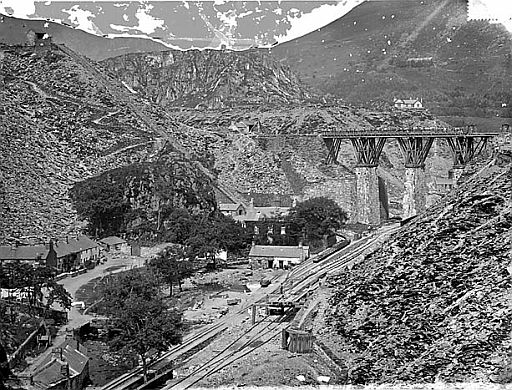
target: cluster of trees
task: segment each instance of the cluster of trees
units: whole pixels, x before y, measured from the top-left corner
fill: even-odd
[[[257,243],[269,243],[275,245],[296,245],[300,242],[306,243],[314,247],[326,247],[326,237],[335,234],[336,231],[343,227],[348,218],[347,213],[332,200],[324,197],[312,198],[298,204],[290,210],[289,214],[280,218],[268,219],[262,222],[257,226],[260,233],[257,239]],[[281,227],[284,226],[286,234],[281,236]]]
[[[168,350],[170,346],[181,343],[184,326],[182,319],[182,313],[175,309],[169,309],[166,304],[160,288],[160,277],[150,268],[145,270],[136,269],[108,277],[103,286],[104,306],[114,322],[113,331],[113,336],[109,342],[109,346],[114,350],[123,353],[137,354],[142,362],[145,383],[147,381],[148,365],[157,357],[159,353]]]
[[[19,289],[26,297],[26,303],[30,306],[40,306],[44,299],[45,306],[49,309],[54,303],[58,303],[62,308],[69,309],[71,306],[71,296],[62,285],[58,284],[54,279],[55,273],[51,268],[44,266],[39,266],[35,267],[30,264],[14,262],[0,267],[0,288],[13,289]]]

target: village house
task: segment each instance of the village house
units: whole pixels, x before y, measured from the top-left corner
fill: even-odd
[[[46,259],[47,266],[54,268],[59,271],[63,272],[67,272],[81,268],[87,267],[90,263],[98,263],[101,255],[101,247],[94,241],[84,235],[73,237],[66,237],[66,239],[62,241],[50,241],[49,246],[49,252]]]
[[[294,265],[299,264],[310,256],[309,246],[304,246],[300,244],[297,246],[276,246],[254,245],[253,243],[249,255],[249,260],[252,268],[275,268],[286,269]]]
[[[219,204],[219,209],[224,215],[233,217],[238,216],[246,215],[247,211],[245,207],[242,203],[223,203]]]
[[[27,263],[37,265],[45,263],[49,250],[48,246],[42,245],[32,245],[28,246],[22,245],[14,244],[10,246],[0,246],[0,266],[2,266],[6,263],[13,262]]]
[[[30,381],[30,389],[53,390],[80,390],[85,388],[87,384],[89,376],[89,359],[85,348],[72,339],[67,339],[51,352],[41,363],[31,376]]]
[[[454,186],[454,179],[452,178],[448,178],[434,177],[434,185],[437,192],[444,193],[449,192]]]
[[[411,99],[394,99],[394,107],[396,108],[400,108],[413,109],[411,108],[419,109],[423,108],[423,106],[422,99],[415,99],[409,98]]]
[[[244,228],[246,227],[253,228],[260,221],[271,218],[278,218],[287,215],[291,207],[271,206],[255,206],[252,198],[249,205],[245,206],[241,203],[223,203],[218,206],[220,210],[224,215],[231,216],[236,221],[241,223]]]
[[[108,252],[127,252],[129,248],[127,241],[123,239],[116,236],[110,236],[99,240],[99,244]]]
[[[230,125],[230,129],[237,131],[242,133],[257,132],[261,130],[261,123],[258,121],[252,121],[246,120],[248,121],[242,121],[237,123],[233,123]]]
[[[97,263],[100,258],[100,245],[84,235],[73,237],[66,237],[66,239],[61,241],[51,241],[44,245],[24,245],[0,246],[0,265],[10,262],[21,262],[36,265],[45,265],[53,268],[59,271],[66,272],[85,267],[91,263]]]

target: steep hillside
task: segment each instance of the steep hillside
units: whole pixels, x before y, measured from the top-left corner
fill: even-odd
[[[329,327],[337,336],[323,338],[346,361],[350,383],[433,382],[437,380],[445,382],[510,382],[510,359],[512,351],[511,257],[512,201],[512,150],[509,138],[508,145],[483,164],[475,164],[467,171],[462,184],[440,202],[392,237],[383,247],[365,258],[363,262],[335,277],[333,281],[336,291],[330,300]]]
[[[241,104],[282,103],[298,102],[310,98],[312,94],[307,89],[287,67],[281,65],[263,50],[255,50],[240,52],[206,50],[201,51],[194,50],[185,52],[179,51],[168,51],[140,54],[129,54],[105,60],[101,63],[120,80],[134,90],[155,103],[165,106],[205,107],[216,108]]]
[[[306,83],[356,104],[369,104],[379,100],[391,103],[394,98],[412,97],[423,98],[425,105],[438,115],[511,116],[512,97],[511,93],[512,81],[509,75],[512,68],[512,42],[510,34],[500,25],[495,25],[482,21],[467,21],[467,0],[414,0],[402,1],[390,0],[386,1],[366,1],[338,20],[316,31],[295,40],[279,45],[272,49],[272,54],[296,70]]]
[[[195,159],[176,142],[172,142],[172,133],[178,134],[183,130],[160,109],[149,105],[129,92],[126,88],[102,73],[101,68],[66,48],[53,47],[52,51],[36,54],[25,48],[3,46],[1,52],[0,87],[0,134],[2,141],[0,145],[0,172],[1,178],[0,197],[2,213],[0,220],[0,239],[19,235],[58,236],[76,227],[76,213],[68,198],[68,189],[74,183],[112,169],[138,162],[153,161],[158,155],[166,141],[188,158]],[[212,176],[196,160],[189,163],[202,168],[203,175]]]

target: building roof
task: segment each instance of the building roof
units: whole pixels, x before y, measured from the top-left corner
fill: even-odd
[[[447,185],[452,185],[454,184],[454,180],[453,179],[449,179],[445,178],[435,177],[434,180],[436,184]]]
[[[55,242],[53,246],[57,254],[57,257],[63,257],[75,253],[79,253],[86,250],[98,247],[97,243],[85,235],[83,235],[73,238],[68,238],[67,241],[61,241]]]
[[[272,246],[254,245],[251,249],[249,256],[256,257],[271,257],[294,258],[301,258],[308,254],[309,248],[308,246],[299,247],[297,246]]]
[[[219,209],[222,211],[236,211],[240,206],[244,206],[240,203],[223,203],[219,204]]]
[[[30,261],[34,261],[40,259],[46,259],[49,249],[42,245],[33,245],[31,246],[20,246],[16,247],[10,246],[0,246],[0,260],[7,260]]]
[[[410,104],[421,103],[418,99],[395,99],[394,103],[396,104],[399,103]]]
[[[62,359],[51,353],[43,360],[34,373],[33,378],[35,384],[42,385],[47,388],[66,379],[63,369],[69,363],[69,373],[71,378],[82,373],[86,366],[88,361],[88,357],[74,348],[70,344],[64,343],[58,347],[62,349]]]
[[[98,241],[101,243],[108,245],[114,245],[127,243],[127,241],[116,236],[109,236]]]

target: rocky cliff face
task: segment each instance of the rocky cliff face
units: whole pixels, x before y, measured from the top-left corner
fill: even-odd
[[[267,102],[279,104],[287,102],[298,102],[313,96],[308,90],[289,69],[278,62],[264,50],[253,50],[241,52],[207,50],[169,51],[139,54],[129,54],[101,61],[103,65],[114,75],[135,91],[152,101],[163,106],[174,106],[218,108],[246,103],[259,104]]]
[[[71,197],[80,216],[90,222],[89,231],[96,235],[106,235],[126,233],[133,239],[151,240],[157,238],[168,224],[171,214],[177,210],[186,210],[191,217],[206,216],[216,209],[215,195],[210,179],[187,159],[167,146],[162,149],[159,158],[152,162],[137,163],[111,170],[100,175],[75,184],[71,190]]]
[[[475,164],[466,171],[461,185],[433,207],[395,235],[382,247],[359,264],[337,276],[333,282],[337,291],[331,299],[332,308],[328,322],[337,336],[331,345],[347,361],[350,382],[356,383],[409,381],[416,382],[510,381],[509,362],[512,350],[511,334],[512,314],[511,296],[512,290],[511,248],[512,208],[512,149],[510,143],[483,165]]]
[[[41,237],[59,236],[77,227],[77,214],[69,200],[68,190],[74,183],[110,170],[134,163],[155,160],[164,143],[161,137],[181,132],[181,128],[157,107],[149,106],[119,83],[105,75],[98,65],[66,49],[54,46],[52,51],[35,54],[27,48],[5,46],[1,48],[0,84],[0,164],[1,190],[0,241],[9,237],[33,235]],[[179,148],[178,141],[173,147]]]

